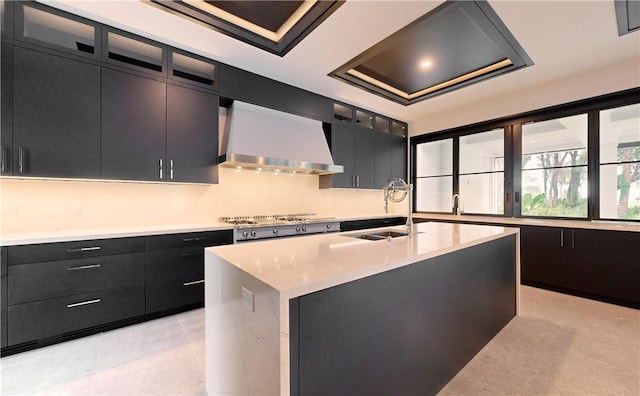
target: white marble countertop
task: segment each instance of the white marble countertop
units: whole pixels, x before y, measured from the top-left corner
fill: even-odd
[[[556,227],[621,231],[640,232],[640,223],[620,221],[598,220],[591,221],[559,219],[543,219],[521,218],[515,218],[492,216],[462,215],[443,214],[413,213],[413,219],[422,219],[442,221],[457,221],[514,225],[518,226],[522,225]]]
[[[226,223],[214,222],[206,222],[208,223],[190,224],[177,224],[118,227],[106,228],[96,228],[61,230],[40,231],[36,232],[4,233],[0,234],[0,246],[10,246],[31,244],[61,242],[100,239],[127,237],[146,236],[150,235],[207,231],[224,230],[233,229],[232,225]],[[398,217],[404,217],[399,214],[389,214],[385,215],[375,214],[376,215],[344,216],[332,217],[337,221],[342,221]]]
[[[154,225],[134,227],[125,227],[61,230],[4,234],[0,235],[0,245],[7,246],[30,244],[75,241],[82,240],[104,239],[126,237],[147,236],[152,235],[178,233],[210,231],[232,229],[232,225],[221,223],[205,223],[201,224],[179,225]]]
[[[386,271],[450,252],[517,233],[519,229],[496,226],[486,226],[432,222],[414,225],[415,232],[413,238],[399,237],[388,240],[373,241],[350,237],[385,230],[406,231],[404,226],[388,227],[374,229],[263,241],[207,248],[208,254],[213,254],[226,261],[278,291],[282,298],[289,299]]]

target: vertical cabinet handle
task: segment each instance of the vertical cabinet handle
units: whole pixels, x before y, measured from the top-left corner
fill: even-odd
[[[572,230],[571,243],[572,250],[574,247],[575,249],[575,230]]]
[[[360,185],[360,179],[358,174],[356,177],[356,187],[358,187],[359,189]]]
[[[564,247],[564,231],[562,228],[561,231],[560,236],[561,234],[560,243],[560,247]]]
[[[163,178],[163,159],[159,159],[159,179],[162,180]]]
[[[174,171],[173,166],[173,160],[169,160],[170,170],[170,180],[173,180]]]
[[[23,147],[19,147],[18,150],[18,172],[20,173],[24,173],[25,157],[25,150]]]
[[[6,170],[6,158],[7,156],[6,151],[7,149],[5,147],[1,146],[0,155],[0,172],[5,172]]]

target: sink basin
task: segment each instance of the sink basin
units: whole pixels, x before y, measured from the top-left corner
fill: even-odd
[[[383,240],[389,238],[394,238],[408,235],[406,232],[392,231],[382,231],[384,232],[379,232],[368,234],[354,235],[354,237],[362,239],[371,240]]]

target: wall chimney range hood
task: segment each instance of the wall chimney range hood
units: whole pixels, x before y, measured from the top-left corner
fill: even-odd
[[[322,175],[344,172],[343,166],[334,164],[322,127],[322,122],[238,101],[234,101],[227,109],[226,115],[220,125],[224,124],[219,162],[221,166],[242,169],[251,169]]]

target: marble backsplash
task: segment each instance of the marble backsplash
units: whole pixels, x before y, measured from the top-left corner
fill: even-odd
[[[220,168],[219,184],[215,185],[61,180],[48,180],[0,178],[0,231],[4,234],[30,232],[137,226],[202,224],[216,222],[220,216],[234,216],[263,214],[316,213],[319,217],[334,216],[363,216],[384,214],[383,195],[381,190],[318,189],[318,176],[237,170]],[[390,204],[388,213],[404,215],[407,209],[407,200],[399,204]]]

